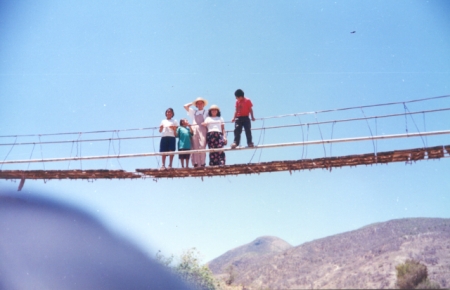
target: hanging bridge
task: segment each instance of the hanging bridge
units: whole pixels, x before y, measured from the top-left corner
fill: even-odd
[[[21,180],[19,190],[27,179],[85,179],[89,180],[104,179],[170,178],[207,177],[286,171],[321,169],[331,170],[335,168],[350,166],[385,164],[393,162],[402,162],[409,164],[423,160],[432,160],[450,157],[449,123],[450,103],[450,95],[406,101],[274,116],[256,119],[261,123],[261,127],[253,128],[255,142],[258,138],[254,132],[259,132],[259,139],[254,148],[247,147],[195,150],[191,150],[190,153],[226,151],[227,157],[237,153],[250,158],[249,162],[224,165],[190,168],[176,168],[165,170],[159,170],[159,152],[131,153],[124,153],[124,142],[141,142],[151,139],[154,151],[157,127],[121,130],[26,135],[0,136],[0,153],[4,156],[0,164],[0,179]],[[83,165],[92,161],[98,166],[100,160],[116,160],[121,167],[120,159],[147,160],[153,156],[157,164],[149,168],[135,168],[131,170],[117,169],[83,169]],[[261,156],[262,150],[277,149],[271,158],[276,158],[288,148],[297,148],[289,156],[298,155],[296,159],[252,161],[258,151]],[[365,143],[368,151],[357,154],[332,154],[332,149],[339,144],[346,144],[340,150],[345,153],[352,149],[349,144]],[[265,138],[270,138],[268,131],[288,130],[289,134],[273,134],[272,140],[279,141],[281,136],[289,136],[295,140],[265,144]],[[106,151],[106,147],[99,148],[93,144],[108,144],[107,154],[86,154],[86,152],[97,152]],[[334,136],[338,124],[345,124],[339,138]],[[67,168],[46,168],[45,164],[64,164]],[[317,146],[313,156],[308,156],[308,147]],[[380,150],[381,142],[388,142],[389,150]],[[70,145],[70,153],[65,156],[57,156],[65,153],[63,147]],[[266,125],[270,120],[281,120],[280,124]],[[28,148],[29,158],[20,159],[25,153],[24,148]],[[42,168],[30,169],[31,164],[41,164]],[[286,124],[284,120],[295,118],[295,123]],[[125,137],[121,135],[137,132],[142,134]],[[32,158],[36,151],[40,151],[41,158]],[[179,152],[165,152],[164,155],[177,155]],[[331,117],[319,121],[318,115]],[[376,110],[377,114],[367,116],[371,110]],[[410,146],[411,142],[399,140],[418,140]],[[331,138],[324,138],[325,133],[331,134]],[[141,148],[134,143],[130,148]],[[67,140],[67,136],[78,136]],[[83,139],[87,135],[95,137]],[[410,110],[415,106],[419,110]],[[306,122],[301,119],[310,118]],[[148,147],[148,143],[140,147]],[[227,131],[231,136],[233,131]],[[114,151],[111,155],[111,146]]]

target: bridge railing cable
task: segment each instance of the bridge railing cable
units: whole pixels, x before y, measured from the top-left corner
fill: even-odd
[[[418,114],[430,113],[448,111],[450,110],[450,108],[443,108],[439,109],[427,110],[422,111],[408,112],[393,114],[372,116],[355,118],[341,119],[325,121],[318,121],[316,118],[316,122],[296,124],[291,124],[275,126],[269,126],[257,128],[252,128],[252,131],[263,130],[269,130],[274,129],[294,127],[303,126],[319,126],[323,124],[329,124],[345,122],[363,121],[368,120],[374,119],[389,118],[403,116],[407,117],[408,116]],[[0,146],[19,146],[23,145],[44,144],[60,144],[76,142],[102,142],[107,141],[134,140],[143,139],[160,138],[160,136],[151,135],[153,136],[141,136],[123,137],[109,138],[87,139],[52,141],[28,142],[19,142],[15,141],[14,143],[0,143]],[[114,131],[117,137],[119,129],[118,131]],[[227,130],[228,133],[233,132],[232,130]],[[80,136],[83,134],[79,132],[78,135]],[[13,137],[18,137],[22,135],[17,135]],[[40,137],[44,135],[35,135]]]
[[[429,136],[446,135],[450,134],[450,130],[442,130],[440,131],[436,131],[416,133],[407,133],[386,135],[358,137],[322,140],[317,140],[301,142],[295,142],[272,144],[260,145],[255,148],[259,149],[276,148],[294,146],[301,146],[320,145],[334,143],[367,141],[376,140],[382,140],[404,138],[411,138],[425,136]],[[0,164],[9,164],[35,162],[54,162],[74,160],[92,160],[97,159],[120,158],[148,157],[152,156],[173,155],[183,154],[183,151],[173,151],[169,152],[160,152],[142,153],[132,154],[110,155],[90,156],[66,158],[53,158],[29,160],[8,160],[0,161]],[[227,148],[201,149],[202,150],[190,150],[189,153],[203,153],[227,151],[255,150],[254,147],[240,147],[235,149]]]
[[[277,118],[294,117],[305,115],[309,115],[325,113],[344,111],[351,110],[358,110],[362,108],[370,108],[384,106],[389,106],[409,103],[422,102],[440,99],[446,98],[450,98],[450,95],[442,95],[444,96],[431,97],[412,100],[399,102],[395,102],[376,104],[359,106],[355,106],[343,108],[330,109],[307,112],[294,113],[281,115],[271,116],[260,118],[256,118],[256,120],[265,120]],[[117,132],[140,131],[144,131],[158,129],[158,127],[144,127],[142,128],[137,128],[114,130],[103,130],[80,132],[67,132],[57,133],[35,134],[4,135],[0,135],[0,138],[29,137],[37,137],[68,135],[89,134],[112,133]],[[231,123],[230,121],[225,123]]]

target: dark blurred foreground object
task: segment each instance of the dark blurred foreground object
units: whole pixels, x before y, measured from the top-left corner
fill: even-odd
[[[114,235],[93,218],[76,209],[50,201],[34,197],[5,193],[0,190],[0,290],[47,289],[191,289],[157,262],[150,259],[142,252],[123,239]]]

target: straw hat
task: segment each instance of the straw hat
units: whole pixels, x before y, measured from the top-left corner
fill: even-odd
[[[204,102],[204,106],[206,106],[208,103],[209,102],[201,97],[199,97],[192,102],[192,105],[196,106],[196,104],[199,100],[200,101]]]
[[[219,112],[220,110],[220,108],[216,105],[211,105],[211,107],[207,110],[210,111],[214,109],[218,110]]]

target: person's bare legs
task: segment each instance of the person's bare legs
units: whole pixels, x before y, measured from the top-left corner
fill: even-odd
[[[166,156],[168,155],[162,155],[162,167],[160,168],[165,169]]]
[[[169,158],[169,168],[172,168],[172,166],[174,155],[170,155]]]

